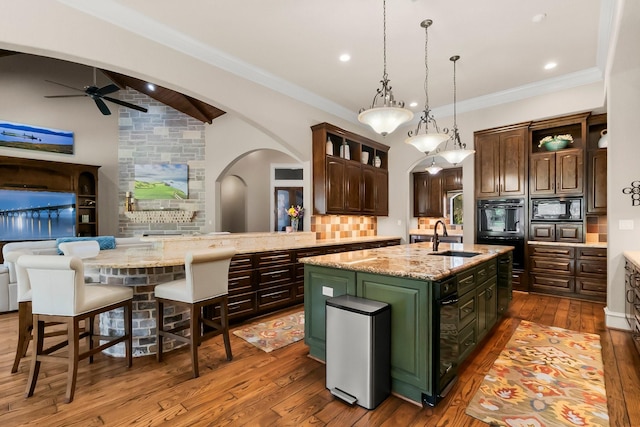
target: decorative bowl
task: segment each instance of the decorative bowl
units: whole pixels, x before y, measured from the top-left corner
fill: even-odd
[[[544,144],[546,150],[551,151],[557,151],[561,149],[564,149],[568,144],[568,140],[560,139],[554,139]]]

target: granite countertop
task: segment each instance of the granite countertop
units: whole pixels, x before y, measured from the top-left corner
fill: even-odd
[[[432,243],[415,243],[408,245],[399,245],[367,250],[364,250],[302,258],[301,262],[307,264],[327,267],[422,280],[438,280],[482,263],[503,253],[514,249],[510,246],[484,245],[461,243],[441,243],[438,252],[442,252],[449,249],[480,253],[480,255],[468,258],[432,255]]]
[[[624,250],[623,255],[626,259],[632,263],[638,268],[640,268],[640,251],[625,251]]]
[[[607,248],[607,242],[582,243],[578,243],[558,242],[536,241],[529,241],[526,243],[533,245],[539,245],[558,246],[581,247]]]
[[[409,234],[412,235],[433,235],[433,230],[425,229],[410,229]],[[453,236],[462,236],[463,234],[463,230],[455,229],[456,230],[451,230],[447,229],[448,235]],[[439,229],[439,236],[443,236],[441,229]]]
[[[184,264],[184,257],[187,251],[204,249],[210,247],[226,247],[235,246],[237,253],[250,253],[277,250],[282,250],[379,241],[400,239],[400,236],[372,236],[338,239],[315,240],[315,233],[308,232],[304,233],[249,233],[183,236],[169,236],[164,239],[158,236],[140,238],[149,243],[149,247],[119,248],[108,250],[103,250],[94,258],[84,259],[83,263],[86,268],[142,268],[172,266]],[[313,235],[313,239],[308,239],[309,235]]]

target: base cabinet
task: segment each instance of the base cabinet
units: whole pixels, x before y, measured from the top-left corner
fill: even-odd
[[[529,266],[530,272],[529,291],[534,292],[584,299],[595,301],[606,302],[607,265],[605,248],[577,246],[559,246],[531,244],[529,248]]]
[[[626,258],[625,265],[625,315],[631,331],[636,350],[640,351],[640,265]]]
[[[305,285],[305,342],[309,347],[310,356],[326,361],[325,305],[327,298],[347,294],[387,303],[391,306],[391,369],[392,391],[417,402],[429,402],[435,394],[434,384],[439,378],[439,363],[432,342],[439,338],[439,331],[434,331],[436,309],[434,305],[434,282],[424,281],[306,264],[304,268]],[[508,305],[502,311],[507,312],[510,298],[510,281],[502,282],[498,280],[498,262],[494,259],[443,280],[456,280],[458,288],[457,351],[458,355],[456,369],[476,347],[479,341],[496,324],[498,313],[498,285],[506,289],[509,295],[503,302]],[[510,278],[511,258],[503,256],[509,266],[501,264],[502,272]]]

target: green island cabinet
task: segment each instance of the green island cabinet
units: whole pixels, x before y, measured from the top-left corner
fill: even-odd
[[[438,376],[431,343],[438,339],[434,330],[434,282],[402,277],[305,264],[304,303],[306,316],[305,325],[305,340],[311,356],[324,362],[326,356],[325,302],[329,298],[346,294],[388,303],[391,307],[391,369],[392,391],[413,401],[423,404],[433,400],[434,386]],[[511,253],[509,252],[441,280],[456,280],[458,284],[458,323],[459,327],[458,340],[460,351],[458,367],[497,322],[499,312],[503,314],[507,311],[511,293],[511,275],[499,269],[510,261]],[[499,310],[499,300],[504,306]]]

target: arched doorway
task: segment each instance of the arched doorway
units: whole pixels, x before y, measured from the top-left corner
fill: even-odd
[[[247,231],[247,185],[241,178],[235,175],[229,175],[224,177],[221,183],[221,192],[220,196],[221,202],[221,230],[235,233]]]

